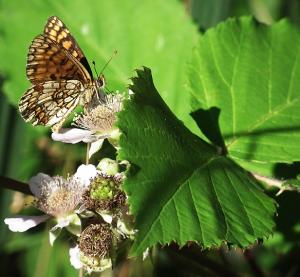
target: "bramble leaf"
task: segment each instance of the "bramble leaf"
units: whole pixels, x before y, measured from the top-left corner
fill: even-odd
[[[150,69],[137,70],[137,77],[133,77],[133,84],[129,87],[134,93],[131,99],[126,101],[123,109],[119,114],[118,125],[122,132],[120,143],[119,159],[128,160],[131,165],[124,186],[125,191],[128,195],[132,213],[136,216],[137,237],[132,249],[132,254],[141,254],[146,248],[158,243],[165,244],[175,241],[181,246],[190,241],[196,241],[205,248],[215,246],[220,246],[223,241],[235,245],[245,247],[261,238],[267,237],[271,232],[274,225],[272,218],[275,211],[274,201],[263,193],[253,178],[231,160],[218,154],[214,148],[189,131],[174,115],[160,97],[153,83]]]
[[[188,77],[193,99],[193,107],[194,113],[199,109],[209,110],[212,106],[220,109],[219,126],[229,153],[230,157],[248,169],[265,173],[272,175],[270,164],[281,162],[288,163],[300,160],[300,125],[299,121],[300,99],[300,30],[287,21],[283,20],[271,26],[267,26],[257,22],[251,18],[245,17],[238,19],[230,19],[214,28],[201,37],[189,67]]]

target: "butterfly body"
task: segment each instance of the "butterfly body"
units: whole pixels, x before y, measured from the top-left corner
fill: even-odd
[[[27,77],[33,86],[27,90],[20,100],[19,105],[19,109],[22,116],[26,122],[30,122],[34,125],[40,125],[51,126],[54,131],[58,132],[67,117],[79,104],[86,107],[92,99],[104,86],[104,78],[102,74],[98,80],[93,80],[92,72],[87,60],[82,51],[75,40],[61,20],[54,16],[48,19],[43,34],[37,36],[32,42],[28,52],[26,69]]]

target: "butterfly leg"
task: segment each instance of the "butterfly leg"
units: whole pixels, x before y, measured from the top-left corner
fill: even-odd
[[[61,129],[64,122],[64,120],[61,120],[61,121],[55,124],[51,127],[51,130],[56,133],[59,133],[60,129]]]

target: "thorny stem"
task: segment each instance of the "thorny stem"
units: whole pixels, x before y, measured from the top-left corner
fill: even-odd
[[[7,189],[8,189],[21,192],[25,194],[32,195],[32,193],[29,188],[29,185],[25,183],[2,176],[0,176],[0,187]]]
[[[16,191],[23,192],[21,193],[32,195],[32,193],[29,188],[28,184],[7,177],[1,176],[0,177],[0,187]],[[256,179],[265,183],[270,187],[275,187],[279,189],[278,193],[276,194],[277,196],[283,192],[285,190],[287,190],[287,188],[283,188],[282,185],[284,181],[264,176],[254,173],[252,173],[253,177],[257,178]],[[88,156],[90,145],[90,143],[87,144],[86,164],[90,163],[89,162],[89,158]]]
[[[265,183],[270,187],[275,187],[280,189],[276,195],[277,196],[279,195],[286,189],[282,187],[282,185],[284,182],[284,181],[268,177],[264,176],[254,173],[251,174],[256,178],[256,179]]]

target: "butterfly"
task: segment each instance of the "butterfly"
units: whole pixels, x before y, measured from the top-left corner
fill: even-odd
[[[37,36],[32,42],[28,50],[26,71],[27,77],[33,86],[27,90],[21,98],[19,104],[19,108],[21,115],[26,122],[30,122],[34,125],[52,126],[53,131],[58,132],[69,114],[80,104],[86,107],[93,97],[99,93],[104,86],[104,76],[100,75],[95,81],[93,78],[92,71],[86,58],[73,36],[63,22],[57,16],[53,16],[48,19],[44,29],[44,33]]]

